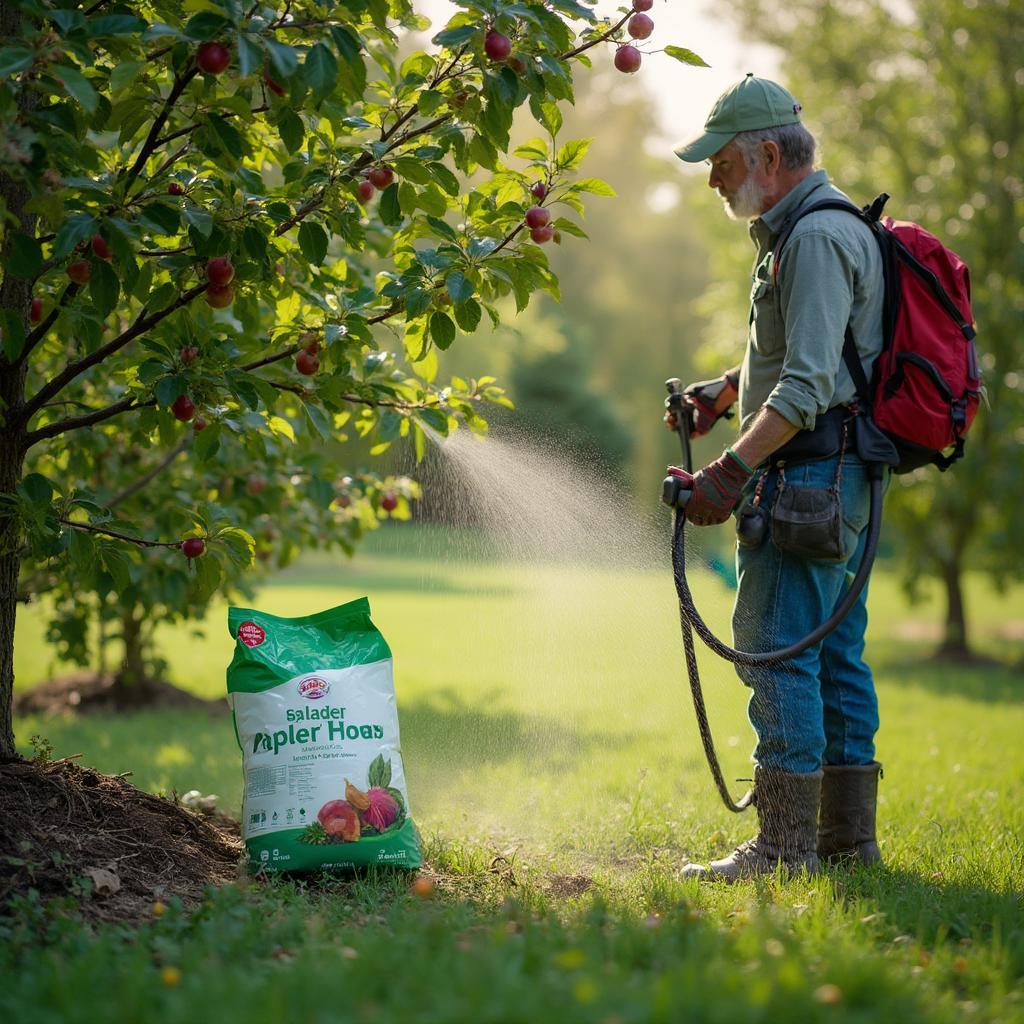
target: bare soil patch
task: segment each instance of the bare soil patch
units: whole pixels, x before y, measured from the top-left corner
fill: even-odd
[[[25,761],[0,764],[0,915],[13,899],[34,889],[44,901],[67,896],[77,901],[77,911],[85,918],[103,921],[140,921],[154,916],[154,904],[178,897],[186,907],[199,903],[207,886],[237,881],[242,850],[236,824],[222,815],[209,816],[192,812],[173,801],[138,790],[122,777],[104,775],[66,759],[42,764]]]
[[[212,715],[227,714],[229,709],[225,700],[205,700],[183,690],[164,680],[157,679],[147,680],[144,686],[125,691],[115,686],[115,676],[111,674],[100,675],[93,672],[77,672],[44,681],[29,689],[15,693],[14,706],[15,714],[22,715],[34,714],[57,715],[72,713],[108,713],[117,711],[151,709],[164,709],[204,711]]]

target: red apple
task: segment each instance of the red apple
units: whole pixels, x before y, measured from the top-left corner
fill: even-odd
[[[305,350],[301,350],[297,355],[295,359],[295,367],[298,372],[307,376],[311,376],[315,374],[319,368],[319,360],[316,355]]]
[[[632,6],[634,11],[641,12],[646,12],[652,8],[654,0],[633,0]]]
[[[172,413],[179,421],[186,422],[190,420],[195,416],[196,410],[196,406],[190,397],[186,394],[182,394],[172,403],[171,408]]]
[[[222,309],[231,305],[234,298],[234,291],[232,285],[215,285],[211,284],[207,289],[205,293],[206,302],[214,309]]]
[[[270,75],[269,71],[265,69],[263,72],[263,80],[266,85],[272,92],[278,96],[284,96],[286,92],[286,88],[278,82]]]
[[[553,236],[553,228],[549,223],[532,229],[530,233],[532,239],[535,243],[544,244],[551,240]]]
[[[652,33],[654,29],[654,22],[649,16],[643,13],[637,13],[632,16],[627,24],[627,31],[631,37],[642,40],[648,38]]]
[[[631,74],[636,72],[641,67],[641,53],[636,47],[627,44],[622,46],[617,49],[614,57],[614,65],[620,72]]]
[[[534,197],[541,201],[546,197],[548,190],[546,183],[538,180],[533,186],[532,185],[530,190]]]
[[[178,196],[182,195],[186,192],[184,188],[180,183],[173,181],[168,184],[167,189],[168,194]]]
[[[365,203],[372,199],[376,191],[374,185],[368,179],[362,179],[357,186],[357,192],[361,201]]]
[[[72,262],[67,268],[67,273],[70,279],[77,284],[84,285],[90,280],[91,274],[91,266],[87,260],[83,259],[79,259]]]
[[[112,253],[106,240],[100,235],[96,233],[91,240],[91,246],[93,254],[98,258],[108,261],[112,258]]]
[[[183,540],[181,544],[181,549],[186,558],[191,559],[201,556],[205,553],[205,543],[203,539],[198,537],[190,537]]]
[[[398,501],[398,497],[394,491],[391,490],[387,491],[381,496],[380,503],[381,508],[388,512],[392,511],[397,507]]]
[[[199,349],[193,345],[185,345],[179,351],[179,358],[183,365],[187,365],[193,362],[199,356]]]
[[[266,487],[267,483],[266,479],[259,475],[254,474],[247,477],[245,485],[246,493],[251,496],[255,496],[263,492]]]
[[[37,297],[32,299],[31,302],[30,319],[32,323],[38,323],[42,319],[43,313],[43,303],[42,299]]]
[[[550,222],[551,217],[549,210],[539,206],[533,206],[527,210],[525,217],[526,225],[532,229],[542,227]]]
[[[302,334],[299,339],[299,343],[304,351],[314,355],[319,351],[320,341],[318,333],[314,331],[307,331]]]
[[[211,258],[206,265],[206,276],[212,285],[222,286],[230,284],[234,277],[235,272],[229,256]]]
[[[197,64],[203,72],[213,75],[219,75],[229,66],[231,59],[231,53],[225,46],[217,42],[210,41],[200,44],[197,50],[196,57]]]
[[[367,175],[368,180],[379,190],[383,190],[389,186],[394,179],[394,172],[388,165],[379,165],[370,169]]]
[[[203,430],[208,426],[208,421],[201,415],[195,418],[193,422],[193,427],[196,432],[199,432]]]
[[[493,61],[505,61],[512,52],[512,44],[510,38],[491,28],[486,34],[484,44],[485,54]]]

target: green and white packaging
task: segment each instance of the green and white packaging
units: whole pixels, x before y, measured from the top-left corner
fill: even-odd
[[[391,650],[371,620],[368,599],[364,598],[305,617],[285,618],[252,609],[229,608],[229,629],[237,644],[227,675],[227,687],[243,761],[244,785],[242,828],[252,870],[305,871],[384,863],[412,869],[421,865],[420,841],[411,817],[400,745]]]

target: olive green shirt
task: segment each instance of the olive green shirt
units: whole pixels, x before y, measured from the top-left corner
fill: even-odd
[[[829,210],[813,213],[798,222],[787,242],[773,280],[773,248],[788,215],[801,206],[826,199],[848,198],[831,184],[824,170],[809,175],[749,227],[757,252],[753,270],[748,340],[739,383],[740,428],[745,429],[762,406],[767,405],[800,429],[813,429],[817,416],[854,398],[855,387],[841,357],[845,331],[849,322],[868,379],[882,344],[883,277],[879,247],[867,225],[847,212]]]

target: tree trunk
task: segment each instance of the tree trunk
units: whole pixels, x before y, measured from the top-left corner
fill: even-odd
[[[962,558],[957,554],[943,563],[942,570],[946,596],[946,613],[943,640],[938,652],[939,657],[954,660],[970,660],[971,654],[967,640],[967,629],[962,577]]]
[[[116,675],[110,692],[119,708],[139,707],[150,703],[152,695],[152,677],[148,670],[145,639],[143,635],[143,622],[141,616],[136,617],[137,607],[133,605],[124,609],[122,616],[122,637],[124,645],[124,653],[121,666]]]
[[[16,758],[13,727],[14,641],[20,563],[21,531],[18,519],[0,507],[0,762]],[[16,359],[12,362],[0,351],[0,497],[13,496],[21,478],[24,456],[25,425],[21,422],[25,396],[26,363]],[[0,172],[0,199],[10,216],[0,255],[0,272],[13,264],[13,220],[26,235],[35,236],[36,215],[25,211],[31,195],[25,186],[4,172]],[[0,288],[0,311],[20,319],[27,329],[31,297],[31,282],[4,272]],[[17,4],[0,1],[0,38],[17,40],[21,29],[21,11]],[[36,104],[36,92],[23,89],[18,102],[24,113]]]

